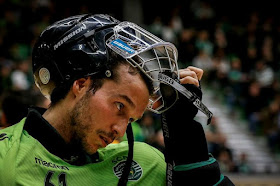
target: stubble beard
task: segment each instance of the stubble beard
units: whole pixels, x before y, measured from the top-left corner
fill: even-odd
[[[91,95],[88,91],[82,98],[75,106],[71,112],[70,117],[70,125],[73,129],[72,139],[72,143],[79,145],[81,148],[81,150],[88,154],[94,154],[97,150],[90,145],[87,140],[89,134],[92,134],[91,128],[94,124],[94,123],[90,118],[87,112],[88,112],[89,104],[89,99]]]

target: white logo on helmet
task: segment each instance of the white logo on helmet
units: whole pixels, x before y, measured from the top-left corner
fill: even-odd
[[[110,43],[113,45],[119,48],[120,49],[121,49],[129,53],[130,54],[136,53],[135,52],[131,47],[121,40],[119,39],[115,39],[117,40],[114,40]]]
[[[84,24],[82,24],[81,27],[80,27],[67,35],[62,39],[54,45],[54,50],[55,50],[59,47],[64,43],[66,42],[74,36],[81,32],[82,31],[86,29],[86,25]]]
[[[49,82],[50,78],[50,73],[48,69],[46,68],[41,68],[39,71],[39,76],[40,80],[43,84],[47,84]]]

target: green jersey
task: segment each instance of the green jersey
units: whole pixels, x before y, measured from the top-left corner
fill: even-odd
[[[39,125],[45,125],[40,122],[35,125],[30,130],[25,128],[29,115],[19,123],[10,127],[0,130],[0,186],[12,186],[16,185],[31,186],[72,186],[117,185],[127,158],[128,150],[127,142],[123,142],[118,144],[111,144],[104,148],[98,150],[98,156],[94,156],[96,160],[92,157],[86,156],[84,163],[70,163],[75,162],[76,156],[69,156],[68,160],[52,152],[60,151],[59,146],[61,142],[58,140],[54,141],[52,136],[45,133],[52,133]],[[166,169],[166,165],[163,154],[156,149],[142,142],[135,142],[134,147],[134,154],[130,173],[127,185],[165,185]],[[37,138],[32,135],[34,128],[40,133]],[[50,144],[43,141],[50,141],[55,143]],[[63,149],[63,153],[70,149]]]

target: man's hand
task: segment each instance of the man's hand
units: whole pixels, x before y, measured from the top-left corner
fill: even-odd
[[[183,86],[192,93],[193,93],[198,96],[198,97],[201,101],[202,98],[202,94],[200,86],[200,81],[202,78],[203,74],[203,70],[199,68],[191,66],[188,67],[184,69],[179,69],[179,74],[180,84]],[[171,106],[170,110],[176,110],[176,112],[179,110],[184,109],[185,111],[184,116],[188,118],[193,119],[197,113],[198,111],[197,107],[195,107],[191,101],[193,101],[194,100],[190,100],[179,92],[178,94],[179,98],[173,107],[173,109]],[[168,85],[161,84],[161,92],[164,100],[169,104],[166,105],[170,105],[170,101],[172,103],[174,99],[175,95],[170,93]],[[168,111],[171,112],[173,111]]]
[[[195,162],[204,161],[208,159],[208,151],[205,137],[203,129],[200,123],[193,120],[198,111],[197,107],[185,96],[179,92],[178,93],[179,98],[173,106],[162,114],[163,124],[163,128],[168,128],[168,132],[165,136],[169,137],[165,139],[166,145],[166,150],[168,154],[172,154],[175,165],[186,164]],[[192,66],[179,70],[180,84],[190,91],[198,96],[201,101],[202,98],[202,93],[199,82],[202,78],[203,74],[203,70]],[[173,100],[169,98],[173,95],[168,94],[167,85],[161,84],[161,90],[164,101]]]
[[[199,83],[199,82],[202,78],[203,74],[203,70],[199,68],[191,66],[188,67],[184,69],[179,70],[179,76],[181,85],[182,84],[192,84],[198,87],[200,86]]]
[[[225,185],[230,186],[234,185],[227,177],[223,177],[221,182],[221,174],[218,162],[208,154],[207,142],[205,136],[203,128],[200,123],[194,120],[194,118],[198,111],[198,109],[182,92],[178,91],[178,96],[179,98],[173,106],[162,114],[162,126],[164,134],[165,148],[165,156],[167,164],[167,185],[172,185],[176,186],[186,182],[191,183],[195,183],[195,185],[213,185],[219,183],[219,185]],[[180,84],[198,97],[197,99],[202,99],[202,93],[200,85],[200,81],[203,75],[203,71],[202,69],[190,66],[190,67],[180,70],[179,71]],[[161,85],[161,91],[164,101],[172,100],[171,97],[174,96],[174,91],[168,91],[168,85]],[[173,95],[169,93],[173,92]]]

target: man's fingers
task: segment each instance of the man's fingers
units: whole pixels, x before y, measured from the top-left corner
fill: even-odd
[[[199,68],[191,66],[188,67],[184,69],[180,69],[179,71],[179,75],[181,84],[193,84],[197,86],[198,88],[199,86],[199,82],[202,78],[203,74],[203,70]]]
[[[184,69],[179,71],[180,77],[180,79],[182,79],[188,76],[190,76],[196,79],[198,79],[198,77],[196,73],[197,72],[192,71],[188,69]]]
[[[199,68],[191,66],[190,66],[188,67],[187,68],[187,69],[195,72],[198,78],[198,80],[201,80],[203,75],[203,70]]]
[[[180,79],[180,83],[183,84],[193,84],[198,87],[199,87],[199,83],[198,79],[194,78],[190,76],[186,76],[186,77]]]

